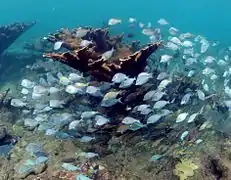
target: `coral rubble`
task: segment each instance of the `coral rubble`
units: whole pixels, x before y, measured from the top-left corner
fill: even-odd
[[[21,35],[35,24],[35,22],[30,22],[32,23],[14,23],[7,25],[0,26],[0,56],[17,38]]]
[[[77,37],[73,34],[76,34],[76,30],[71,31],[67,30],[62,30],[57,33],[53,35],[48,36],[48,40],[53,43],[60,41],[62,42],[62,46],[70,51],[59,54],[60,53],[48,53],[44,54],[44,58],[51,58],[59,61],[69,66],[82,72],[87,73],[91,75],[95,78],[100,81],[110,81],[115,74],[120,72],[132,77],[137,76],[140,72],[144,71],[147,61],[148,57],[155,51],[156,51],[161,44],[161,42],[154,43],[150,44],[138,51],[133,52],[134,46],[125,45],[121,43],[122,35],[110,37],[109,34],[108,29],[85,29],[86,33],[83,37]],[[116,49],[112,56],[108,60],[103,55],[112,49]],[[88,45],[81,48],[81,42],[85,40],[92,42]],[[77,31],[80,31],[79,28]]]

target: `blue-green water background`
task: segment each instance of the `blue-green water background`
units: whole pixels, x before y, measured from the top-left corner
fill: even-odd
[[[76,25],[85,25],[100,26],[103,20],[107,21],[109,18],[114,17],[120,18],[127,21],[128,17],[132,16],[141,21],[146,22],[150,21],[154,23],[160,18],[165,18],[174,26],[185,32],[190,32],[203,35],[212,40],[217,40],[227,45],[231,44],[231,38],[230,34],[231,30],[231,16],[230,12],[231,2],[227,0],[177,0],[163,0],[159,1],[153,0],[118,0],[114,1],[96,0],[46,0],[21,0],[23,1],[15,0],[2,0],[0,7],[1,16],[0,17],[0,24],[7,24],[16,21],[28,21],[35,20],[39,23],[25,35],[28,37],[36,37],[43,36],[61,27],[72,27]]]

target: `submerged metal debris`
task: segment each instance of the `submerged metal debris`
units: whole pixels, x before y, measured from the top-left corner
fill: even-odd
[[[4,25],[0,26],[0,56],[15,40],[30,28],[34,25],[35,25],[35,22],[30,22],[32,23],[13,23],[8,25]]]

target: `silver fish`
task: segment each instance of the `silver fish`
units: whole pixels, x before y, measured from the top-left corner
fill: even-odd
[[[86,111],[81,114],[81,119],[83,120],[90,119],[94,117],[98,114],[100,113],[96,111]]]
[[[153,95],[157,92],[154,90],[147,92],[144,97],[143,100],[143,101],[147,101],[152,99]]]
[[[162,80],[168,77],[168,74],[166,72],[162,72],[157,76],[157,80]]]
[[[135,85],[139,86],[137,85],[142,85],[148,82],[151,77],[152,79],[152,75],[149,73],[143,72],[139,74],[136,80],[136,81]]]
[[[197,94],[199,99],[203,101],[205,100],[205,95],[203,91],[199,90],[197,90]]]
[[[200,113],[194,113],[191,115],[190,116],[188,119],[188,123],[190,123],[194,121],[195,119],[199,114]]]
[[[120,84],[119,88],[128,88],[134,83],[135,79],[136,78],[131,78],[127,79]]]
[[[158,101],[154,104],[153,109],[160,109],[164,107],[168,104],[169,104],[169,101],[159,100],[161,101]]]
[[[190,99],[190,97],[193,95],[190,93],[188,93],[184,95],[182,99],[180,104],[183,105],[187,104]]]
[[[104,117],[105,116],[100,115],[96,115],[95,118],[95,122],[96,120],[95,124],[98,126],[102,126],[108,123],[109,122],[111,121],[109,119]]]
[[[59,50],[61,47],[63,43],[63,41],[57,41],[54,45],[54,50]]]
[[[134,118],[130,117],[125,117],[122,121],[123,124],[127,124],[128,125],[136,123],[140,123],[140,121]]]
[[[124,74],[122,73],[117,73],[113,76],[112,81],[112,82],[117,83],[118,83],[118,84],[123,82],[129,78]]]
[[[160,91],[155,91],[155,92],[152,97],[152,101],[158,101],[167,93]]]
[[[90,45],[91,43],[92,45],[92,41],[84,40],[82,40],[80,44],[80,47],[86,47]]]
[[[158,114],[157,114],[150,116],[147,120],[147,124],[152,124],[158,122],[161,118],[162,116]]]
[[[100,88],[99,88],[92,86],[88,86],[86,90],[86,93],[90,94],[92,96],[97,97],[101,97],[104,95],[100,92]]]
[[[102,56],[105,60],[107,60],[111,58],[115,50],[113,47],[112,49],[103,53]]]
[[[188,115],[188,113],[182,113],[178,115],[176,119],[176,123],[178,123],[184,121]]]

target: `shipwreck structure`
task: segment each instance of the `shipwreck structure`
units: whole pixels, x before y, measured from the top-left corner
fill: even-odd
[[[32,23],[13,23],[8,25],[4,25],[0,26],[0,55],[20,36],[30,28],[34,25],[35,25],[35,22],[30,22]]]

